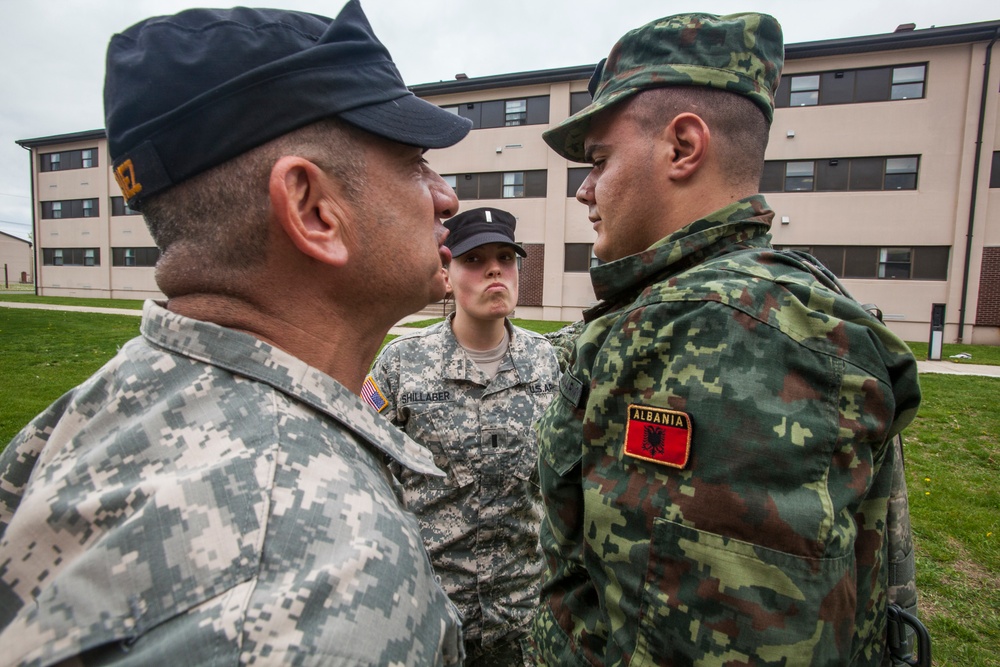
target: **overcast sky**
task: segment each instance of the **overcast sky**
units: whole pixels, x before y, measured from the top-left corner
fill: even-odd
[[[453,79],[460,72],[472,77],[597,63],[625,31],[661,16],[686,11],[725,13],[750,10],[772,13],[783,25],[786,44],[892,32],[900,24],[915,22],[917,29],[1000,19],[1000,5],[994,0],[844,0],[835,3],[812,0],[701,0],[695,3],[646,0],[500,0],[361,0],[376,33],[390,51],[407,85]],[[31,224],[30,169],[27,151],[14,143],[18,140],[104,128],[102,97],[105,49],[111,35],[149,16],[163,15],[206,4],[187,0],[0,0],[0,21],[4,34],[0,47],[0,231],[27,238]],[[243,4],[294,9],[335,17],[344,3],[340,0],[262,0]]]

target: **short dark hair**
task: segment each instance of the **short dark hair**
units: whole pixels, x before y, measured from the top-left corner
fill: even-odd
[[[769,135],[770,125],[758,106],[747,97],[713,88],[688,86],[672,86],[645,90],[637,94],[631,105],[632,117],[643,129],[651,133],[659,131],[680,113],[691,112],[702,118],[712,131],[730,180],[737,183],[753,183],[755,187],[759,185]]]
[[[175,270],[194,271],[203,275],[224,270],[229,275],[258,267],[265,257],[268,234],[269,180],[274,163],[283,156],[294,155],[308,159],[343,185],[346,198],[358,200],[365,183],[365,163],[362,139],[363,131],[335,118],[329,118],[288,133],[151,197],[144,205],[142,212],[155,243],[162,253],[157,275]]]

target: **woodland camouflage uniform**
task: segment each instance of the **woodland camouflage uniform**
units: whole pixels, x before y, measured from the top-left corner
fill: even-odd
[[[890,440],[914,418],[920,397],[915,360],[902,340],[816,272],[807,257],[771,250],[768,230],[774,214],[760,195],[740,200],[689,224],[642,252],[591,269],[599,304],[584,315],[586,324],[570,350],[558,397],[540,423],[540,476],[546,513],[540,537],[550,568],[532,635],[545,665],[751,664],[756,665],[880,665],[885,641],[888,570],[886,515],[895,466]],[[544,135],[550,146],[569,159],[580,161],[591,115],[645,88],[668,85],[708,85],[750,97],[771,120],[771,99],[782,63],[780,27],[770,16],[751,14],[717,17],[698,14],[665,18],[626,34],[594,75],[594,104]]]

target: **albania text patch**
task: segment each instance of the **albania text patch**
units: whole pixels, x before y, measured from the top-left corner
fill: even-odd
[[[692,428],[690,416],[683,412],[634,404],[628,406],[625,442],[625,453],[632,457],[676,468],[683,468],[687,465],[690,452]]]

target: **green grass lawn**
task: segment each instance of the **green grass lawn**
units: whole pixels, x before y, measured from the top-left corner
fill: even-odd
[[[921,614],[932,632],[935,664],[941,667],[1000,667],[1000,652],[995,645],[1000,635],[1000,444],[1000,378],[970,377],[927,374],[920,376],[925,399],[915,423],[905,432],[905,453],[916,545]],[[0,308],[0,449],[19,429],[56,398],[89,376],[115,354],[120,345],[138,334],[139,318],[127,316]],[[1000,362],[1000,348],[960,346],[973,355],[972,363]],[[516,320],[518,325],[537,330],[555,330],[565,323]],[[926,346],[912,345],[918,359],[926,357]]]
[[[0,301],[57,305],[63,305],[87,307],[114,308],[136,310],[141,310],[145,300],[89,298],[42,296],[36,296],[32,294],[1,294]]]

